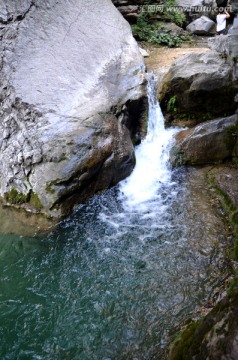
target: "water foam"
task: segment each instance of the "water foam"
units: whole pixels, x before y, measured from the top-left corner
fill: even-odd
[[[164,119],[158,100],[157,87],[157,80],[153,74],[147,74],[147,88],[149,112],[147,136],[136,149],[136,165],[134,170],[130,177],[120,183],[120,198],[124,204],[124,208],[128,210],[139,211],[144,211],[148,210],[148,206],[151,206],[151,201],[160,199],[160,190],[163,185],[168,185],[171,179],[171,170],[169,164],[169,152],[175,131],[175,129],[165,129],[164,124]]]

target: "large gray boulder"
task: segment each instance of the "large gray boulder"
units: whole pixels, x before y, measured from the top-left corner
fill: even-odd
[[[170,160],[173,166],[188,165],[200,165],[218,163],[237,155],[237,151],[236,147],[238,132],[238,115],[236,114],[226,118],[217,119],[212,121],[208,121],[193,128],[179,132],[176,136],[176,143],[172,148],[170,152]]]
[[[213,19],[215,18],[214,15],[215,12],[214,9],[216,6],[216,4],[214,0],[176,0],[177,5],[181,7],[186,15],[186,20],[187,18],[188,24],[192,22],[191,28],[194,29],[194,25],[193,22],[203,16]],[[204,21],[199,20],[198,25],[196,22],[195,24],[197,28],[198,26],[199,31],[198,35],[202,34],[201,33],[200,27],[204,28]],[[206,28],[209,27],[209,21],[207,25],[206,23]]]
[[[201,17],[195,20],[189,24],[186,28],[187,31],[193,34],[200,35],[207,35],[211,34],[215,32],[215,22],[206,16],[201,16]]]
[[[175,118],[179,113],[188,114],[194,118],[197,123],[203,121],[203,118],[208,119],[213,119],[215,117],[233,114],[237,108],[234,100],[238,87],[238,83],[233,81],[233,65],[225,58],[221,56],[215,51],[208,51],[200,53],[190,53],[180,57],[175,60],[168,73],[164,78],[162,89],[160,93],[160,97],[162,108],[166,111],[172,99],[176,100],[176,109]]]
[[[93,0],[49,0],[45,2],[38,0],[0,0],[1,41],[0,46],[1,53],[0,92],[1,101],[0,116],[0,196],[11,204],[28,206],[52,215],[58,216],[69,211],[75,203],[82,201],[95,192],[110,186],[129,174],[134,166],[134,152],[130,136],[133,126],[131,122],[130,112],[140,100],[143,94],[143,81],[144,63],[136,42],[132,36],[130,27],[118,11],[109,0],[101,0],[100,3]]]

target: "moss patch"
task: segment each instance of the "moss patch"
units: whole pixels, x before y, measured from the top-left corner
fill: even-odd
[[[169,356],[169,360],[190,360],[194,358],[199,360],[208,359],[220,359],[230,351],[229,344],[233,343],[235,334],[237,330],[238,308],[238,288],[237,277],[228,290],[228,296],[223,299],[213,308],[211,312],[202,319],[189,325],[174,341],[170,349]],[[212,344],[214,340],[217,342],[216,351],[216,357],[210,356],[213,351]]]
[[[192,323],[186,327],[186,329],[179,334],[172,344],[169,351],[169,359],[172,360],[188,360],[192,359],[189,356],[188,351],[193,342],[195,332],[200,325],[202,321],[202,319]]]
[[[36,210],[40,210],[43,209],[43,206],[37,194],[33,192],[31,192],[30,200],[29,201],[30,205],[34,207]]]
[[[233,280],[228,290],[227,294],[229,298],[235,297],[233,296],[236,295],[238,290],[238,275],[236,275],[236,276]]]
[[[28,201],[29,196],[27,193],[26,195],[17,191],[16,189],[12,189],[10,192],[6,192],[4,195],[4,199],[9,203],[15,205],[20,205]]]
[[[4,200],[8,203],[12,205],[16,205],[20,206],[24,204],[29,204],[34,208],[39,211],[39,210],[43,209],[43,206],[38,196],[38,195],[31,191],[29,193],[25,194],[19,192],[15,189],[13,189],[9,192],[6,192],[4,195]]]

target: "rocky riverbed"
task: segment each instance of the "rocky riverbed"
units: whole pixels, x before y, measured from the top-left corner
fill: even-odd
[[[231,260],[233,275],[236,279],[237,268],[238,250],[237,240],[238,228],[238,192],[237,139],[238,135],[237,124],[237,113],[231,116],[208,121],[204,123],[198,115],[190,119],[182,119],[175,110],[173,114],[173,122],[178,126],[186,126],[187,130],[177,134],[177,143],[171,153],[173,164],[177,166],[183,164],[192,165],[197,164],[213,164],[209,167],[192,167],[195,177],[201,178],[201,171],[203,175],[203,186],[213,193],[215,208],[224,212],[231,229],[230,242],[229,256]],[[192,322],[174,342],[169,355],[170,360],[188,360],[192,358],[197,360],[212,359],[236,359],[238,355],[237,341],[238,335],[237,313],[238,309],[237,302],[237,280],[232,282],[224,283],[223,292],[224,298],[211,310],[206,314],[205,318],[201,317],[199,321]],[[150,57],[146,60],[147,68],[158,73],[161,79],[160,89],[163,93],[163,86],[167,82],[166,89],[174,91],[177,85],[172,83],[173,75],[168,77],[169,72],[174,71],[174,75],[180,80],[186,72],[193,71],[193,66],[196,67],[196,58],[202,64],[204,58],[204,74],[210,71],[215,64],[223,63],[223,70],[232,66],[224,57],[210,51],[208,47],[200,48],[193,48],[189,47],[184,49],[154,49],[150,49]],[[184,85],[180,84],[173,94],[177,96],[183,87],[184,93],[191,84]],[[225,36],[222,40],[223,46],[219,48],[214,38],[213,50],[219,51],[224,48]],[[191,105],[191,101],[182,99],[181,104]],[[236,92],[236,83],[234,79],[233,86],[233,99]],[[208,79],[208,75],[201,75],[199,79],[203,78],[203,83]],[[235,112],[236,106],[231,97],[230,101]],[[173,161],[175,151],[178,163]],[[208,96],[212,97],[213,85],[212,87]],[[229,76],[232,83],[232,69]],[[202,80],[198,80],[196,84],[202,84]],[[194,127],[197,121],[202,124]],[[188,59],[194,59],[190,65]],[[199,95],[199,89],[197,95],[197,102]],[[215,102],[218,97],[214,96]],[[187,108],[188,113],[192,110]],[[181,145],[180,149],[174,150]]]

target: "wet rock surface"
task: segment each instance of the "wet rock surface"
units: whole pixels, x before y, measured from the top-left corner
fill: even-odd
[[[215,360],[219,359],[228,360],[236,360],[238,356],[238,290],[236,285],[236,290],[232,291],[231,295],[223,299],[205,318],[200,325],[191,325],[181,336],[180,346],[172,348],[170,353],[169,360],[188,360],[192,359],[197,360],[202,360],[206,359]]]
[[[212,120],[180,132],[177,136],[177,143],[171,152],[171,159],[174,165],[189,164],[203,165],[202,169],[207,173],[207,180],[217,202],[219,200],[220,205],[226,215],[231,230],[227,242],[231,241],[229,256],[231,260],[231,267],[235,278],[230,286],[226,285],[224,296],[203,319],[193,322],[182,331],[172,345],[169,356],[169,360],[191,360],[215,359],[234,360],[238,358],[238,327],[237,316],[238,312],[237,267],[238,251],[237,235],[238,231],[238,192],[237,181],[238,177],[237,160],[237,115]],[[203,59],[198,55],[203,67],[204,74],[199,75],[194,72],[190,81],[183,87],[185,76],[192,68],[186,58],[178,59],[181,63],[181,69],[177,68],[173,74],[178,77],[178,89],[183,93],[180,98],[179,92],[170,92],[170,98],[176,94],[178,108],[182,103],[183,109],[189,109],[188,113],[196,110],[190,106],[193,102],[189,92],[198,86],[196,100],[201,108],[205,108],[207,113],[210,106],[214,100],[213,108],[222,112],[222,99],[228,103],[234,114],[237,107],[235,95],[237,86],[237,64],[236,59],[237,55],[236,22],[234,22],[234,28],[228,36],[212,38],[208,42],[214,53],[208,51]],[[213,164],[207,171],[203,164]],[[217,65],[217,75],[213,76],[212,72]],[[228,100],[225,94],[233,88]],[[196,121],[199,122],[199,116],[197,112]],[[216,117],[214,111],[210,118]],[[205,89],[207,96],[203,97]],[[229,79],[230,86],[225,78]],[[176,86],[174,81],[172,89]],[[174,70],[172,65],[170,72]],[[219,85],[221,92],[219,96]],[[182,73],[178,72],[183,68]],[[201,91],[198,90],[201,84]],[[204,104],[200,103],[201,98]],[[219,207],[218,203],[214,206]],[[219,165],[216,163],[224,163]]]
[[[214,203],[214,207],[219,207],[216,203],[217,199],[221,202],[224,212],[229,220],[232,235],[227,238],[227,244],[230,240],[233,249],[231,257],[231,249],[227,255],[231,258],[230,263],[233,275],[226,285],[221,299],[208,311],[206,316],[184,327],[181,332],[170,347],[169,360],[188,360],[193,359],[197,360],[210,359],[216,359],[233,360],[237,359],[238,355],[237,338],[238,340],[238,323],[237,319],[238,309],[238,293],[237,278],[233,276],[237,273],[237,262],[233,261],[238,256],[236,236],[238,228],[237,223],[238,187],[237,184],[238,170],[236,166],[229,164],[225,164],[218,166],[203,167],[195,169],[195,178],[199,177],[202,171],[207,179],[210,189],[211,194],[213,191]],[[220,276],[222,277],[222,271]]]
[[[213,178],[214,184],[215,187],[219,189],[224,193],[227,195],[234,207],[238,209],[238,171],[237,166],[230,166],[225,165],[215,168],[213,168],[211,174]]]
[[[222,162],[231,158],[234,154],[236,157],[237,130],[238,126],[238,115],[232,115],[232,116],[205,122],[193,128],[179,132],[176,136],[177,143],[171,150],[171,163],[176,166],[187,164],[188,165],[202,165]]]
[[[230,224],[233,230],[234,236],[233,252],[232,256],[238,261],[238,243],[237,239],[238,229],[238,168],[237,164],[234,160],[233,163],[227,164],[223,164],[220,166],[215,167],[210,170],[208,174],[208,178],[211,186],[215,189],[217,193],[222,206],[226,214]]]
[[[103,0],[98,5],[93,1],[86,2],[73,0],[67,2],[51,0],[46,4],[37,0],[16,2],[8,0],[0,2],[1,62],[1,77],[0,142],[1,151],[0,166],[0,194],[5,201],[14,205],[29,203],[31,207],[51,215],[58,216],[69,211],[76,202],[83,200],[95,192],[112,185],[129,174],[134,166],[134,153],[131,137],[135,125],[130,117],[130,109],[134,101],[139,107],[143,92],[143,60],[128,24],[109,0]]]

